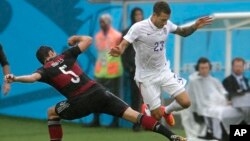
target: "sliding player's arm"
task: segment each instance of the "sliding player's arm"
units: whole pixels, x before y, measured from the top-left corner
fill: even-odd
[[[9,74],[5,75],[5,81],[8,83],[17,82],[28,83],[32,83],[37,81],[41,78],[41,74],[37,73],[35,73],[28,75],[16,76],[12,74]]]
[[[68,44],[71,46],[75,46],[74,45],[78,44],[78,46],[81,52],[85,51],[91,44],[92,42],[92,38],[88,36],[81,36],[73,35],[75,36],[71,36],[68,40]]]

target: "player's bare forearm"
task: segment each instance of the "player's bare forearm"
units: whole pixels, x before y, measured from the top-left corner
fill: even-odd
[[[71,46],[75,45],[76,43],[83,42],[88,42],[92,40],[92,38],[88,36],[82,36],[75,35],[71,36],[68,40],[68,44]]]
[[[81,36],[79,40],[79,42],[78,46],[82,52],[90,46],[92,42],[92,38],[89,36]]]
[[[2,90],[4,95],[7,95],[10,90],[11,87],[9,83],[5,82],[3,84],[3,89]]]
[[[92,38],[89,36],[81,36],[73,35],[75,36],[71,36],[68,40],[68,43],[71,47],[72,46],[78,43],[78,47],[79,47],[81,51],[83,51],[90,46],[92,42]]]
[[[5,81],[9,83],[16,82],[28,83],[32,83],[40,79],[41,77],[42,76],[38,73],[34,73],[30,75],[14,76],[13,74],[9,74],[5,76]]]
[[[123,53],[128,46],[129,44],[129,42],[124,39],[123,39],[119,46],[118,46],[121,50],[121,54],[123,54]]]
[[[27,83],[31,83],[37,81],[30,75],[25,75],[23,76],[19,76],[15,77],[14,81],[17,82]]]
[[[184,37],[188,36],[195,32],[196,30],[212,23],[213,22],[213,18],[209,16],[204,16],[206,17],[202,17],[196,20],[196,21],[193,25],[185,27],[178,27],[176,31],[172,33],[174,33]]]
[[[111,56],[117,57],[121,55],[122,55],[126,48],[129,44],[129,42],[124,39],[123,39],[121,43],[117,46],[111,49],[109,53]]]
[[[183,37],[186,37],[190,35],[196,31],[198,29],[193,25],[185,27],[177,27],[177,29],[174,33],[179,35]]]

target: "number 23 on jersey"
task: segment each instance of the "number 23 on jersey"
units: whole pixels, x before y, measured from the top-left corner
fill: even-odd
[[[162,51],[164,47],[165,43],[164,41],[158,41],[160,42],[155,42],[154,46],[155,44],[154,49],[155,52]]]

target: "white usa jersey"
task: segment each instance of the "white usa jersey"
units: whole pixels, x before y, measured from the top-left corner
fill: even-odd
[[[140,79],[144,78],[153,74],[158,74],[154,72],[158,72],[167,67],[168,71],[169,70],[169,64],[166,58],[166,50],[165,46],[169,33],[172,32],[176,31],[177,27],[178,26],[172,23],[172,22],[168,20],[166,25],[162,28],[160,29],[155,26],[150,19],[152,17],[149,17],[149,18],[140,22],[135,23],[124,37],[124,39],[133,44],[134,49],[136,53],[135,59],[136,69],[135,79],[140,81]]]

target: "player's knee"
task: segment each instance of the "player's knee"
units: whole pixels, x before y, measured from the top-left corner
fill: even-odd
[[[191,104],[189,97],[186,91],[185,91],[176,97],[176,101],[184,108],[188,108]]]
[[[53,119],[55,115],[55,109],[52,107],[48,109],[47,113],[48,119]]]

